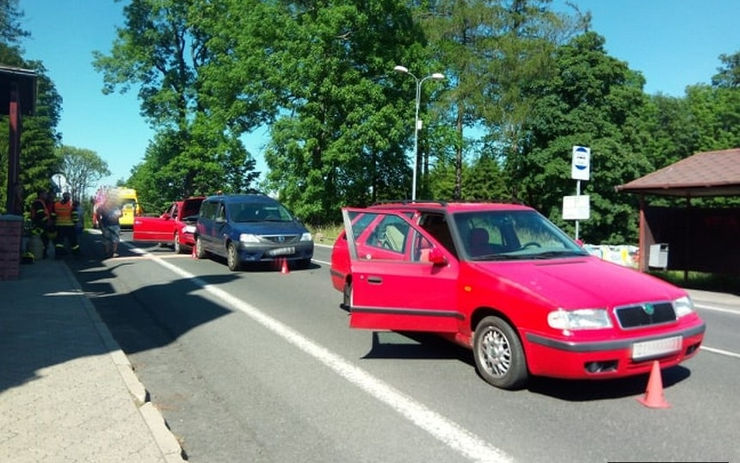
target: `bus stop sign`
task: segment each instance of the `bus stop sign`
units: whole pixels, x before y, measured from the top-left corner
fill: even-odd
[[[589,181],[590,177],[590,148],[579,146],[573,146],[572,153],[572,169],[571,173],[572,179]]]

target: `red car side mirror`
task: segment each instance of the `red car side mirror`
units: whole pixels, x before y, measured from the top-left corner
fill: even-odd
[[[448,262],[443,252],[437,247],[433,247],[429,252],[429,261],[434,265],[438,265],[440,266],[447,265]]]

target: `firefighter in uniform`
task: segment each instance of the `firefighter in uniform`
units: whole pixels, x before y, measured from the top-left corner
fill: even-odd
[[[31,235],[39,238],[43,246],[43,255],[37,255],[34,252],[32,257],[35,259],[47,257],[49,241],[48,232],[51,226],[51,215],[47,204],[48,198],[46,191],[39,191],[36,199],[32,202],[30,211],[31,225]]]
[[[57,255],[63,255],[67,253],[65,241],[69,244],[70,251],[75,254],[79,253],[79,245],[75,228],[75,218],[79,220],[78,214],[73,214],[73,207],[69,192],[64,192],[61,200],[54,203],[54,212],[56,219],[55,223],[57,234],[57,240],[55,246],[55,251]]]

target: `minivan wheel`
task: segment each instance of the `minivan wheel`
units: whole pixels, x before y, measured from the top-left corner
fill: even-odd
[[[521,343],[515,330],[504,320],[495,316],[487,316],[479,322],[474,333],[473,348],[474,356],[477,368],[481,376],[492,385],[504,389],[519,389],[526,383],[529,374],[527,369],[525,357]]]
[[[195,245],[196,249],[196,257],[199,259],[205,258],[206,254],[200,237],[196,237],[196,241]]]
[[[176,231],[174,235],[173,243],[174,253],[179,254],[183,252],[183,250],[179,242],[179,235]]]
[[[237,249],[234,243],[229,243],[227,249],[227,265],[230,271],[236,271],[240,269],[240,266]]]

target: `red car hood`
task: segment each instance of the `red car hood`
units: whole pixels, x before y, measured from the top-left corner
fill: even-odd
[[[470,264],[487,274],[529,293],[536,298],[544,299],[555,307],[570,308],[588,308],[607,307],[647,301],[669,301],[686,295],[685,291],[663,281],[635,270],[607,262],[595,257],[584,257],[550,260],[538,260],[503,262],[478,262]]]

